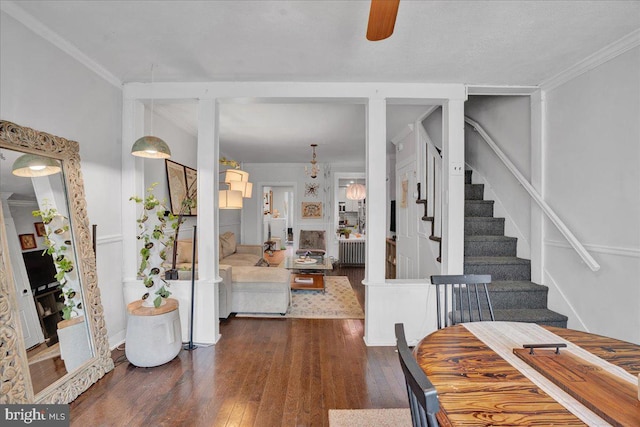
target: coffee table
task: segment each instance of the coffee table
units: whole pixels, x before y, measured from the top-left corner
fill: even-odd
[[[324,292],[325,290],[324,277],[327,271],[331,271],[333,267],[330,258],[326,257],[322,260],[308,260],[304,262],[299,262],[301,259],[297,257],[286,257],[278,267],[285,268],[292,271],[291,280],[291,290],[318,290]]]

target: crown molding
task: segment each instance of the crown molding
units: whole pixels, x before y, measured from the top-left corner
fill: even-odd
[[[101,65],[82,52],[74,45],[63,38],[58,34],[28,13],[12,1],[3,0],[0,4],[0,9],[32,31],[44,39],[60,49],[111,84],[116,87],[121,89],[123,85],[120,80]]]
[[[510,86],[488,85],[467,85],[467,89],[468,95],[486,95],[521,96],[528,96],[540,89],[538,86]]]
[[[545,80],[540,84],[540,88],[545,91],[550,91],[579,76],[587,72],[640,45],[640,30],[636,30],[589,56],[583,60],[563,71],[550,78]]]

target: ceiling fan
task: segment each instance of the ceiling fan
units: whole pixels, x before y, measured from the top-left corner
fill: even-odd
[[[370,12],[366,37],[369,41],[377,41],[385,39],[392,35],[394,28],[400,0],[371,0]]]

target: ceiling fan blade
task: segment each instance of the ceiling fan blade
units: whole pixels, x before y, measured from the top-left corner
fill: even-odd
[[[392,35],[394,28],[400,0],[371,0],[370,12],[366,37],[369,41],[377,41],[385,39]]]

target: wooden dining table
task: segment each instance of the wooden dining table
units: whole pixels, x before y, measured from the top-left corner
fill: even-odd
[[[440,426],[550,426],[600,426],[619,425],[640,426],[640,404],[638,392],[638,375],[640,371],[640,345],[580,331],[527,323],[505,322],[474,322],[443,328],[422,339],[415,347],[414,356],[437,390],[440,406],[437,416]],[[559,348],[535,348],[533,354],[522,346],[529,344],[560,344]]]

